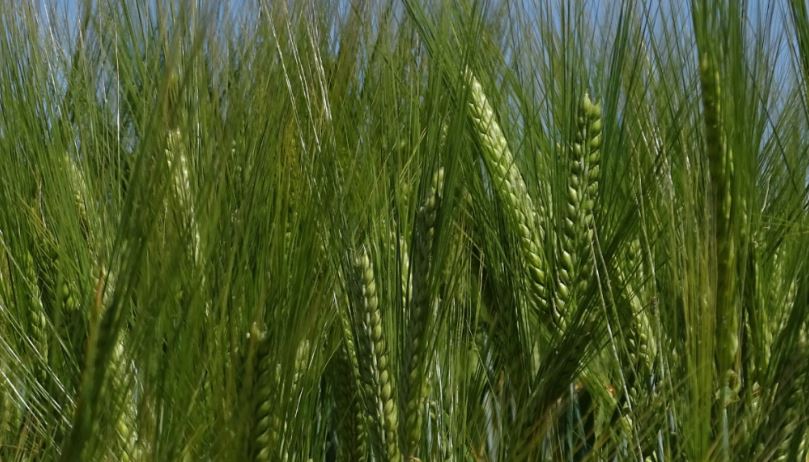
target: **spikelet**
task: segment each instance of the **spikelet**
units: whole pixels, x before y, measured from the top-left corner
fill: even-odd
[[[517,232],[521,254],[528,268],[528,278],[531,289],[531,303],[538,312],[547,314],[550,303],[546,261],[542,245],[545,239],[545,229],[539,218],[548,216],[540,201],[535,204],[528,192],[527,187],[515,163],[502,130],[495,119],[495,115],[482,87],[471,71],[466,70],[466,78],[469,85],[471,98],[468,104],[469,113],[480,140],[484,160],[492,179],[493,185]]]
[[[432,257],[437,214],[443,192],[444,172],[443,168],[439,168],[433,176],[425,203],[419,208],[416,220],[415,246],[413,274],[413,296],[408,327],[408,336],[409,342],[405,364],[406,375],[408,379],[405,423],[407,440],[407,450],[411,456],[417,455],[421,434],[423,404],[428,393],[427,373],[429,362],[426,356],[427,348],[428,329],[432,315],[433,302],[429,285],[433,266]]]
[[[564,328],[570,309],[569,305],[575,302],[576,297],[588,284],[592,273],[593,261],[590,255],[590,245],[593,235],[593,211],[598,185],[601,139],[601,111],[599,106],[591,102],[589,96],[585,93],[580,107],[574,141],[569,150],[570,158],[570,169],[567,186],[565,207],[562,216],[562,225],[559,240],[558,260],[559,265],[554,296],[554,320],[559,329]]]
[[[407,240],[404,235],[393,232],[391,238],[392,236],[393,242],[398,242],[398,253],[400,260],[401,283],[402,299],[402,306],[406,307],[412,295],[413,289],[413,274],[411,273],[410,258],[410,251]],[[397,255],[395,251],[391,254]]]
[[[378,450],[384,452],[384,460],[397,461],[401,459],[398,442],[398,409],[383,327],[375,277],[368,251],[363,247],[355,262],[355,270],[359,277],[357,300],[359,311],[355,317],[359,324],[357,331],[359,335],[358,342],[359,364],[364,387],[365,400],[368,413],[371,417]]]

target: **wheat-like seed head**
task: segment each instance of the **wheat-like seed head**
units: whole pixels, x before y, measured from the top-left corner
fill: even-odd
[[[345,343],[337,351],[332,369],[333,380],[337,414],[337,432],[342,460],[363,461],[367,454],[367,441],[365,425],[365,415],[359,399],[359,380],[350,360]]]
[[[427,330],[430,324],[433,302],[429,285],[433,266],[432,257],[437,215],[443,193],[444,169],[440,167],[433,176],[425,202],[419,209],[416,220],[413,290],[413,301],[411,307],[408,332],[409,340],[408,356],[406,360],[406,375],[408,379],[405,423],[407,439],[407,449],[411,456],[417,454],[421,434],[422,408],[428,392],[426,374],[429,362],[426,357],[427,349]]]
[[[376,418],[376,434],[380,440],[380,445],[388,460],[397,461],[401,458],[398,442],[398,409],[385,338],[374,271],[367,249],[363,247],[355,262],[355,269],[359,276],[361,320],[358,332],[363,338],[359,341],[364,345],[360,350],[360,367],[365,384],[366,398],[369,413]]]
[[[577,293],[582,291],[589,282],[592,271],[593,263],[589,249],[593,235],[594,203],[597,194],[599,173],[601,138],[601,108],[592,102],[586,93],[580,105],[574,140],[568,151],[570,155],[569,163],[570,167],[562,219],[562,226],[559,238],[559,250],[556,289],[554,296],[554,319],[559,329],[564,328],[570,309],[568,305],[575,300]]]
[[[653,369],[657,353],[657,347],[656,338],[653,332],[649,313],[647,307],[650,302],[642,289],[646,277],[639,239],[634,239],[630,244],[625,260],[626,268],[618,268],[624,286],[629,298],[630,305],[632,309],[632,318],[633,322],[627,336],[629,355],[633,368],[641,368],[642,374],[649,375]]]
[[[734,159],[723,130],[722,119],[720,76],[715,60],[707,53],[703,53],[700,60],[700,77],[702,92],[706,150],[711,186],[710,199],[712,203],[716,244],[716,270],[717,274],[715,302],[717,347],[716,364],[726,402],[735,399],[741,384],[736,367],[736,359],[739,348],[738,332],[739,328],[739,315],[736,300],[736,250],[737,242],[732,220],[733,203],[732,188]]]
[[[90,235],[92,228],[90,221],[89,209],[92,205],[88,185],[86,179],[83,173],[69,155],[65,155],[65,161],[67,165],[66,169],[73,193],[75,206],[78,213],[79,222],[83,232],[92,240],[94,236]]]
[[[485,163],[490,173],[499,198],[503,202],[517,233],[522,256],[527,264],[532,296],[532,303],[539,312],[546,312],[550,305],[545,254],[542,247],[545,237],[545,230],[540,220],[548,215],[540,202],[534,203],[529,193],[526,185],[516,165],[505,137],[495,117],[493,109],[489,103],[482,87],[471,71],[466,70],[466,79],[470,86],[470,100],[468,104],[469,113],[479,138]]]
[[[273,362],[270,347],[270,338],[263,332],[258,340],[258,348],[256,354],[256,362],[257,376],[254,395],[256,404],[254,419],[254,445],[253,449],[254,459],[258,462],[268,462],[276,459],[279,453],[278,448],[280,440],[281,426],[280,419],[277,415],[277,407],[273,400],[274,396],[273,391],[277,388],[279,371],[276,363]]]
[[[29,305],[30,327],[35,347],[39,356],[46,362],[48,358],[48,343],[47,327],[48,321],[46,313],[38,283],[38,278],[33,257],[30,252],[26,252],[25,256],[22,262],[23,278],[28,293]]]
[[[172,184],[172,190],[176,201],[192,234],[192,242],[191,247],[195,260],[199,259],[200,236],[197,221],[197,213],[191,188],[191,179],[188,165],[189,161],[186,151],[182,133],[178,127],[168,133],[165,153],[169,171],[173,171]]]
[[[122,461],[140,460],[140,453],[137,443],[138,439],[137,424],[137,404],[132,390],[132,386],[124,345],[124,337],[120,335],[113,349],[109,373],[112,379],[112,385],[115,389],[117,395],[123,399],[116,423],[117,434],[120,439],[122,451],[120,455]]]
[[[3,381],[0,385],[0,431],[4,437],[14,437],[18,434],[22,421],[23,414],[20,406],[14,398],[15,394],[11,391],[12,384]],[[0,364],[7,371],[6,364]]]

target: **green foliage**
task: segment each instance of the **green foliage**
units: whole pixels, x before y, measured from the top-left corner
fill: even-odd
[[[809,429],[809,215],[809,10],[803,0],[778,3],[721,1],[511,2],[332,1],[292,2],[76,1],[75,8],[0,0],[0,460],[153,460],[360,461],[807,460]]]

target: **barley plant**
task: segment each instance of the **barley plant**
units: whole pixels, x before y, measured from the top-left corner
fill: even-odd
[[[233,0],[0,0],[0,461],[126,461],[808,461],[809,455],[809,9],[806,0],[741,1],[731,0],[453,0]]]

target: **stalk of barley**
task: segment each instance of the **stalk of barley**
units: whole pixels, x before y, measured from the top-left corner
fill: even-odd
[[[372,418],[378,449],[384,453],[386,460],[397,461],[401,459],[398,443],[398,411],[394,387],[383,329],[379,300],[373,268],[367,249],[363,247],[354,264],[359,280],[357,297],[358,315],[358,347],[361,376],[364,383],[365,399],[368,413]]]
[[[55,244],[42,223],[41,225],[37,230],[38,240],[41,245],[35,254],[35,265],[39,280],[42,285],[43,299],[57,309],[67,313],[74,313],[78,308],[78,291],[75,287],[74,283],[67,278],[64,271],[63,264]]]
[[[174,172],[172,179],[173,192],[180,208],[183,212],[186,223],[190,228],[192,235],[192,250],[196,262],[200,257],[199,252],[200,238],[195,206],[191,189],[190,176],[188,166],[188,158],[183,141],[182,133],[178,127],[169,132],[167,139],[167,144],[165,153],[169,170]]]
[[[309,358],[311,351],[311,343],[309,339],[304,338],[299,344],[296,350],[294,365],[293,379],[291,386],[292,390],[296,392],[302,385],[302,380],[308,368]]]
[[[657,347],[649,314],[646,308],[648,301],[645,296],[642,287],[646,278],[639,239],[634,239],[630,244],[626,257],[627,269],[622,275],[623,283],[629,297],[630,305],[632,309],[632,324],[627,336],[630,359],[634,369],[640,369],[640,375],[645,376],[652,371],[657,353]],[[639,281],[640,288],[636,288],[635,281]],[[635,275],[634,279],[630,274]]]
[[[251,334],[258,336],[258,344],[256,354],[257,369],[258,375],[255,386],[256,409],[254,420],[255,445],[254,450],[256,461],[280,460],[285,461],[289,459],[289,441],[284,439],[288,427],[282,418],[283,405],[273,401],[277,399],[277,395],[281,394],[281,364],[273,361],[268,336],[259,332],[254,328]],[[309,355],[311,351],[311,342],[307,339],[303,339],[296,349],[288,391],[289,399],[299,400],[303,376],[308,368]]]
[[[26,252],[22,263],[24,280],[29,304],[29,326],[37,353],[45,364],[48,360],[48,341],[47,328],[48,321],[47,316],[39,287],[37,274],[33,257],[30,252]]]
[[[78,215],[79,223],[83,233],[91,243],[93,242],[91,217],[89,211],[91,205],[89,189],[85,176],[76,163],[67,154],[64,156],[67,166],[66,171],[73,191],[74,201]]]
[[[311,344],[308,339],[303,339],[298,345],[296,349],[292,370],[292,374],[288,390],[287,399],[295,401],[293,409],[298,409],[302,395],[302,380],[308,367]],[[277,436],[276,439],[281,455],[281,462],[288,462],[290,455],[290,446],[291,440],[287,438],[288,432],[288,421],[294,419],[294,416],[285,415],[281,409],[275,413],[274,425]],[[280,390],[282,386],[281,381],[281,364],[276,363],[276,384],[275,388]]]
[[[337,353],[337,400],[340,404],[337,408],[345,410],[345,417],[339,431],[339,435],[342,452],[346,455],[344,460],[366,460],[367,454],[367,440],[366,417],[361,401],[362,384],[357,348],[352,330],[352,324],[348,308],[350,304],[347,294],[343,291],[334,295],[334,300],[342,300],[342,305],[346,309],[338,309],[338,317],[342,334],[343,342]]]
[[[718,69],[712,56],[707,53],[703,53],[700,60],[700,79],[702,91],[703,113],[705,128],[706,153],[710,178],[710,199],[712,206],[716,247],[716,265],[717,277],[715,298],[717,351],[716,362],[718,372],[724,381],[722,385],[728,393],[735,394],[740,384],[736,367],[736,360],[739,342],[738,337],[739,317],[735,301],[735,274],[736,246],[732,223],[732,207],[733,155],[727,144],[722,128],[721,91]]]
[[[433,266],[432,257],[437,215],[442,196],[444,177],[444,168],[439,168],[433,176],[425,203],[418,210],[414,237],[415,247],[413,270],[413,294],[408,329],[409,343],[405,359],[405,372],[408,377],[405,426],[408,452],[411,457],[417,457],[423,419],[422,410],[428,393],[427,374],[429,363],[427,356],[427,330],[431,323],[433,300],[431,296],[430,280]]]
[[[270,340],[266,334],[260,334],[256,355],[257,377],[254,387],[255,406],[254,425],[254,460],[258,462],[267,462],[277,459],[280,453],[279,448],[281,422],[276,411],[277,406],[274,402],[274,391],[277,386],[278,365],[272,359]]]
[[[747,372],[749,382],[756,382],[762,380],[769,363],[768,314],[764,307],[764,299],[762,295],[767,293],[763,278],[759,277],[761,260],[758,242],[758,238],[754,237],[747,243],[746,271],[744,289],[744,299],[749,301],[750,307],[746,310],[748,314],[745,318],[744,327],[746,336],[750,343],[750,352],[753,359]],[[781,280],[777,272],[769,274],[769,278],[775,281]]]
[[[136,426],[137,406],[133,392],[131,371],[128,370],[128,362],[125,354],[124,337],[120,335],[112,353],[109,374],[111,375],[112,385],[115,392],[122,400],[115,425],[122,449],[121,461],[140,460],[140,454],[137,447],[138,434]]]
[[[578,292],[586,288],[592,274],[593,264],[589,249],[593,234],[593,209],[598,186],[601,138],[601,111],[599,106],[591,102],[589,96],[585,94],[580,105],[574,141],[569,150],[570,164],[565,207],[562,216],[562,227],[559,236],[559,267],[557,273],[556,289],[554,293],[554,320],[559,327],[563,328],[570,310],[569,304],[574,303]]]
[[[407,306],[412,294],[412,276],[410,272],[410,254],[406,236],[392,228],[389,230],[386,250],[390,256],[395,257],[395,267],[398,271],[400,277],[401,305],[403,307]]]
[[[411,272],[410,255],[410,251],[407,240],[403,235],[399,235],[399,246],[401,258],[401,279],[402,301],[402,306],[404,307],[408,306],[408,302],[412,296],[413,286],[413,273]]]
[[[485,164],[492,178],[493,185],[518,233],[520,249],[524,260],[528,267],[528,277],[531,289],[531,303],[538,312],[547,313],[550,306],[546,261],[542,245],[545,239],[545,229],[539,218],[546,217],[547,213],[541,203],[535,204],[528,192],[527,187],[516,165],[504,135],[495,117],[493,109],[489,103],[482,87],[471,71],[466,70],[466,78],[470,88],[469,114],[479,138]]]
[[[367,443],[365,435],[365,416],[359,398],[359,380],[351,363],[347,348],[344,343],[337,351],[332,375],[333,379],[335,400],[338,413],[337,429],[340,452],[342,456],[341,460],[354,461],[366,461],[367,449]]]
[[[127,356],[126,343],[126,330],[122,330],[118,335],[113,345],[107,368],[106,376],[109,384],[102,392],[115,399],[120,399],[114,408],[117,413],[114,426],[120,443],[110,448],[121,451],[115,455],[116,459],[124,461],[140,460],[142,456],[141,449],[138,445],[137,412],[137,404],[134,390],[136,378],[134,367]],[[109,298],[114,284],[114,276],[103,265],[97,264],[99,271],[94,302],[98,311],[99,318],[110,302]]]
[[[360,374],[358,352],[358,348],[355,342],[352,326],[352,321],[348,309],[350,302],[346,293],[342,291],[339,293],[335,292],[334,296],[335,300],[342,300],[342,305],[346,309],[338,309],[338,316],[342,333],[343,342],[353,374],[358,378]]]
[[[13,385],[5,378],[0,384],[0,433],[4,438],[8,438],[10,444],[17,436],[22,422],[23,414],[20,406],[15,398],[15,394],[12,389]],[[10,370],[10,368],[5,364],[0,363],[4,370]],[[0,443],[0,450],[4,446]]]

